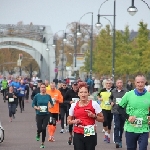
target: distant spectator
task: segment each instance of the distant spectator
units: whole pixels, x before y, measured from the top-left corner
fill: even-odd
[[[92,86],[93,88],[93,80],[89,78],[91,77],[89,77],[86,82],[88,86],[88,90],[90,93],[91,95],[93,91]]]
[[[94,91],[97,92],[100,87],[100,81],[97,77],[94,81]]]
[[[128,91],[131,91],[133,88],[133,86],[130,80],[127,81],[127,86],[126,87]]]
[[[66,80],[66,84],[69,85],[70,83],[70,79],[68,77]]]

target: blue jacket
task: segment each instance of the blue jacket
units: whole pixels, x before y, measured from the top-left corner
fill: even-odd
[[[20,85],[17,89],[18,92],[17,91],[18,94],[17,95],[22,97],[25,96],[26,86],[25,85],[21,85],[20,83]],[[21,89],[22,90],[18,90],[20,87]]]

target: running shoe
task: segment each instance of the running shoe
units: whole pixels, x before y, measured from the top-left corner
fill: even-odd
[[[49,135],[48,141],[51,141],[52,139],[51,135],[50,137]]]
[[[51,138],[51,142],[55,142],[55,140],[53,136]]]
[[[40,135],[36,135],[36,140],[39,141],[40,139]]]
[[[103,133],[106,131],[103,129],[102,132]]]
[[[110,138],[108,136],[107,141],[107,143],[110,143]]]
[[[45,148],[45,145],[43,144],[41,144],[40,148]]]
[[[68,144],[71,145],[72,143],[72,137],[69,137]]]
[[[64,129],[62,129],[61,128],[60,133],[65,133]]]
[[[107,141],[108,137],[107,135],[104,135],[104,141]]]
[[[116,142],[116,148],[119,148],[119,142]]]

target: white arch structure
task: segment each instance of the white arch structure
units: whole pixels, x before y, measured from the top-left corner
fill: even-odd
[[[40,70],[40,78],[43,80],[48,79],[46,80],[52,81],[55,77],[55,71],[54,73],[55,67],[54,63],[55,61],[55,51],[53,47],[52,46],[51,47],[53,38],[52,37],[52,32],[51,34],[50,29],[49,27],[46,28],[43,35],[46,39],[46,43],[44,43],[37,41],[26,38],[20,37],[8,37],[10,36],[4,37],[0,37],[0,43],[6,42],[9,41],[13,42],[24,43],[26,45],[30,46],[31,48],[19,45],[0,45],[0,49],[5,48],[14,48],[28,53],[35,59],[39,66]],[[46,51],[46,48],[50,49],[48,50],[50,51]]]

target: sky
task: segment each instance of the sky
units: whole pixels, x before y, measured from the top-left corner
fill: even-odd
[[[97,18],[98,10],[100,6],[105,0],[0,0],[0,24],[17,24],[17,22],[21,21],[25,24],[30,24],[31,21],[34,25],[46,25],[51,26],[51,29],[53,33],[55,33],[60,30],[65,30],[67,25],[71,23],[72,22],[78,22],[81,17],[82,16],[86,13],[89,12],[93,12],[94,21],[93,19],[94,26],[97,22]],[[134,16],[130,16],[130,15],[127,11],[128,7],[132,6],[131,5],[131,0],[116,0],[116,29],[120,30],[124,30],[125,26],[129,24],[129,29],[132,30],[137,31],[138,29],[138,25],[139,21],[143,20],[144,22],[148,24],[148,28],[150,29],[150,9],[148,9],[147,5],[142,2],[142,0],[135,0],[135,6],[137,7],[138,11]],[[114,0],[108,0],[107,2],[103,4],[100,10],[100,14],[103,15],[113,15],[113,4]],[[84,24],[91,24],[91,14],[87,14],[82,18],[80,22]],[[107,24],[109,24],[108,21],[103,18],[101,18],[101,22],[104,26]],[[112,23],[113,25],[113,17],[107,17]],[[149,5],[150,7],[150,0],[145,0]]]

